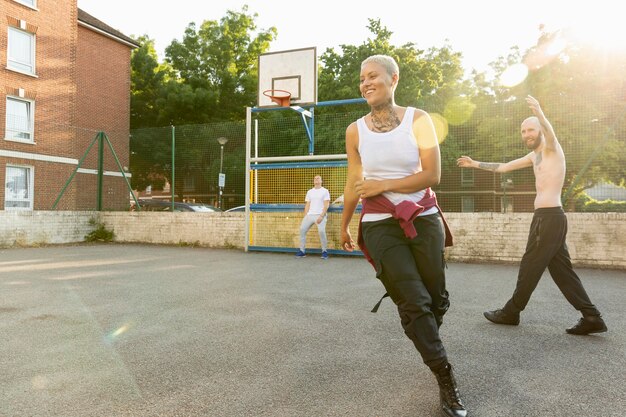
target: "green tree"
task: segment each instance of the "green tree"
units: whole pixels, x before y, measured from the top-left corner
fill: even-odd
[[[140,47],[133,50],[131,57],[131,124],[130,122],[131,129],[156,126],[159,119],[159,105],[162,92],[170,71],[167,65],[159,64],[157,54],[154,47],[154,40],[150,39],[146,34],[135,39],[140,43]]]
[[[566,187],[572,187],[572,193],[566,197],[574,198],[586,189],[602,182],[609,182],[619,185],[624,183],[626,175],[626,89],[626,55],[570,39],[566,31],[554,33],[542,33],[536,46],[527,53],[525,59],[541,51],[557,41],[567,41],[567,46],[558,57],[531,73],[525,86],[528,92],[543,98],[550,103],[549,111],[558,137],[566,154],[568,174],[566,180]]]
[[[360,66],[362,61],[369,56],[376,54],[383,54],[391,56],[397,61],[400,69],[400,81],[395,94],[396,101],[399,105],[420,107],[430,112],[443,113],[452,99],[470,93],[470,84],[463,81],[463,69],[461,63],[461,54],[453,51],[451,47],[447,45],[440,48],[420,49],[413,43],[407,43],[398,47],[391,44],[392,32],[382,25],[379,19],[369,19],[368,29],[373,35],[360,45],[340,45],[340,52],[328,48],[320,57],[321,65],[319,80],[319,101],[346,99],[360,97],[359,86]],[[321,126],[316,132],[316,137],[322,140],[316,140],[316,150],[336,150],[338,138],[345,139],[345,125],[338,131],[326,131]],[[368,111],[367,106],[363,106],[362,115]],[[320,114],[330,110],[319,109]],[[334,107],[333,112],[341,111]]]
[[[183,182],[186,176],[196,172],[207,173],[215,162],[206,159],[206,152],[201,151],[194,139],[192,131],[184,125],[243,119],[244,107],[253,105],[256,99],[257,77],[257,57],[268,50],[277,33],[276,28],[258,31],[255,22],[257,15],[248,13],[245,5],[240,12],[228,11],[220,21],[204,21],[197,30],[195,23],[188,24],[181,42],[175,40],[166,48],[164,64],[159,64],[153,41],[146,36],[139,38],[142,46],[132,54],[132,75],[131,128],[168,126],[160,129],[134,129],[131,141],[131,156],[132,186],[143,191],[148,184],[158,189],[167,181],[171,183],[171,125],[176,125],[176,192],[179,199],[183,198]],[[230,160],[226,154],[224,160]]]
[[[607,52],[591,46],[572,41],[563,32],[549,33],[540,33],[537,44],[523,53],[516,47],[511,48],[510,54],[491,64],[496,77],[489,82],[483,74],[474,73],[472,83],[474,94],[472,98],[478,109],[465,127],[463,148],[472,151],[471,155],[477,159],[503,162],[520,156],[528,150],[521,146],[519,138],[519,125],[523,119],[531,115],[524,99],[528,93],[539,99],[548,118],[554,126],[556,134],[565,151],[567,163],[566,188],[572,187],[570,198],[575,198],[584,190],[601,182],[623,184],[625,176],[626,144],[623,139],[626,135],[626,98],[624,91],[626,68],[626,56]],[[512,87],[502,86],[498,80],[506,70],[516,64],[525,64],[529,70],[526,80]],[[567,46],[556,54],[554,47],[560,43]],[[526,181],[532,181],[532,176],[526,175]]]
[[[229,11],[219,22],[206,20],[197,29],[195,23],[190,23],[186,29],[181,42],[174,40],[165,50],[166,60],[176,75],[176,79],[169,82],[166,88],[161,118],[175,124],[190,123],[202,123],[221,120],[241,120],[243,113],[243,109],[254,104],[256,98],[257,80],[257,61],[258,55],[267,51],[271,42],[275,39],[278,31],[274,27],[256,32],[257,28],[255,21],[257,14],[249,14],[247,6],[243,6],[241,12]]]

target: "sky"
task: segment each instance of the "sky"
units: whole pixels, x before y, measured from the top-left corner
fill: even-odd
[[[581,35],[599,43],[626,43],[626,27],[620,19],[622,15],[618,8],[621,2],[613,0],[595,0],[591,2],[578,2],[571,0],[527,0],[516,2],[499,0],[437,0],[425,1],[319,0],[312,2],[289,0],[180,0],[176,2],[157,0],[78,0],[78,7],[126,35],[146,35],[155,40],[156,51],[162,59],[163,52],[173,39],[181,39],[188,24],[194,21],[198,26],[205,20],[220,20],[228,10],[240,11],[244,4],[248,4],[248,12],[259,14],[256,21],[258,29],[266,29],[274,25],[278,31],[278,38],[271,45],[270,52],[315,47],[319,56],[328,48],[334,48],[340,53],[340,44],[361,45],[370,35],[367,29],[368,18],[380,18],[382,24],[393,33],[391,40],[396,47],[411,41],[422,49],[441,47],[448,43],[453,49],[463,54],[463,64],[466,70],[475,69],[486,72],[489,63],[508,53],[510,47],[518,45],[523,51],[536,43],[542,23],[548,31],[570,27],[578,28]],[[172,3],[179,7],[171,8]]]

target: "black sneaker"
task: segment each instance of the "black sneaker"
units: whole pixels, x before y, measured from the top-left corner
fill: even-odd
[[[603,319],[599,316],[593,316],[583,317],[579,320],[577,324],[570,328],[566,329],[567,334],[580,335],[587,335],[593,333],[601,333],[607,331],[607,327]]]
[[[519,314],[513,314],[507,313],[502,309],[498,309],[496,310],[484,312],[484,316],[490,321],[497,324],[514,325],[518,325],[520,321],[520,317]]]

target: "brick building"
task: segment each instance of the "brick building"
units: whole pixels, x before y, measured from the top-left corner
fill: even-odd
[[[51,208],[83,157],[83,161],[57,206],[59,210],[95,209],[97,198],[98,142],[94,143],[89,153],[85,153],[99,131],[105,131],[122,166],[127,168],[129,155],[128,145],[130,108],[130,53],[138,45],[135,41],[79,9],[76,0],[62,0],[51,2],[36,0],[0,0],[0,63],[0,78],[4,95],[0,100],[0,111],[4,116],[4,123],[0,123],[0,181],[5,185],[0,191],[0,210],[47,210]],[[103,196],[102,201],[104,209],[124,209],[128,207],[129,191],[112,154],[105,143],[104,156]]]

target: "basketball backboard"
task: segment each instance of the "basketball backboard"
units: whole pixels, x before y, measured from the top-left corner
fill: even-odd
[[[277,106],[265,92],[269,90],[283,90],[291,93],[290,105],[313,104],[317,102],[317,75],[318,69],[316,47],[267,53],[259,55],[258,60],[258,107],[273,107]]]

